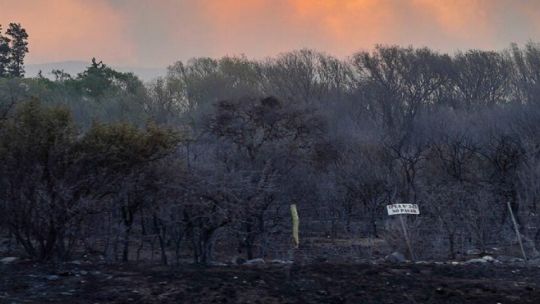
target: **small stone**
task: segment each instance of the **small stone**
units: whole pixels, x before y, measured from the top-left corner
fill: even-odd
[[[511,263],[509,264],[523,263],[524,261],[523,259],[515,257],[500,255],[502,256],[498,256],[497,259],[498,260],[503,263]]]
[[[5,264],[9,264],[14,262],[18,260],[18,257],[7,257],[0,259],[0,263]]]
[[[269,261],[270,264],[291,264],[294,262],[289,260],[284,260],[274,259]]]
[[[249,260],[245,262],[245,265],[256,265],[265,264],[265,263],[264,259],[260,258],[255,259]]]
[[[49,275],[45,277],[47,278],[46,279],[50,281],[60,280],[59,279],[61,278],[57,275]]]
[[[466,251],[466,255],[480,255],[481,253],[482,252],[478,249],[470,249]]]
[[[244,258],[240,257],[234,257],[231,261],[232,264],[235,265],[241,265],[245,263],[247,261]]]
[[[404,255],[399,252],[393,252],[393,253],[385,257],[385,259],[387,262],[396,263],[402,263],[406,261],[406,259]]]
[[[495,259],[491,256],[485,256],[483,257],[482,258],[482,259],[488,262],[494,262],[497,260]]]
[[[533,258],[535,259],[531,259],[527,261],[528,265],[536,266],[540,266],[540,258]]]
[[[464,264],[472,264],[479,263],[477,264],[492,263],[499,263],[499,261],[490,256],[485,256],[481,258],[471,259],[465,262]]]
[[[467,260],[467,261],[463,263],[465,264],[474,264],[487,263],[487,261],[483,259],[477,258],[479,259],[473,259]]]

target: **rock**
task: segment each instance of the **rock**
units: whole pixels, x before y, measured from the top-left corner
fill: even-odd
[[[0,263],[5,264],[9,264],[14,262],[18,260],[18,257],[7,257],[0,259]]]
[[[393,263],[404,263],[406,260],[405,256],[399,252],[393,252],[392,254],[388,255],[385,257],[385,261]]]
[[[245,265],[258,265],[265,264],[265,263],[264,259],[260,258],[256,258],[256,259],[249,260],[245,262]]]
[[[490,256],[485,256],[481,258],[471,259],[463,263],[466,264],[475,264],[494,263],[499,263],[499,261]]]
[[[469,264],[482,263],[486,263],[488,262],[480,258],[476,258],[478,259],[471,259],[464,262],[464,264]]]
[[[497,260],[503,263],[511,263],[509,264],[523,263],[524,261],[523,259],[515,257],[507,256],[499,256],[498,255]]]
[[[50,281],[60,280],[59,279],[61,278],[57,275],[49,275],[45,277],[47,278],[46,279]]]
[[[466,251],[466,255],[470,255],[468,256],[475,255],[480,255],[481,253],[482,252],[478,249],[470,249]]]
[[[291,264],[294,262],[289,260],[284,260],[274,259],[269,261],[270,264]]]
[[[491,256],[485,256],[483,257],[482,258],[482,259],[488,262],[496,262],[498,261]]]
[[[247,262],[246,261],[244,258],[240,257],[234,257],[231,262],[234,265],[241,265]]]
[[[527,264],[533,266],[540,266],[540,258],[533,258],[535,259],[531,259],[527,261]]]

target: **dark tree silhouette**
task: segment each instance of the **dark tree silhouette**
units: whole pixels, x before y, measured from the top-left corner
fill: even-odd
[[[28,47],[28,35],[25,29],[21,25],[20,23],[10,23],[9,27],[6,32],[6,35],[10,37],[11,41],[11,46],[9,52],[9,65],[8,67],[9,75],[13,77],[24,77],[24,59],[29,50]]]
[[[8,74],[8,68],[10,61],[10,46],[9,44],[12,40],[2,34],[2,28],[0,24],[0,77],[6,77]]]

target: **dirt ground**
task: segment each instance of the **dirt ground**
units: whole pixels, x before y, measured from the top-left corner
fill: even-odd
[[[0,266],[0,303],[396,303],[540,303],[540,267],[520,268],[499,265],[371,264],[342,265],[323,263],[307,265],[275,265],[200,267],[189,265],[178,267],[167,267],[147,265],[98,265],[87,263],[70,263],[59,265],[40,265],[29,262],[19,262]]]

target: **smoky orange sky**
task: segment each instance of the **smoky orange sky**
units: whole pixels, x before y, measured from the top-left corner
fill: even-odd
[[[30,52],[27,63],[38,63],[69,60],[86,60],[95,57],[113,65],[165,66],[176,61],[198,56],[218,56],[244,54],[251,58],[261,58],[294,49],[311,48],[344,57],[357,51],[370,49],[376,44],[390,44],[426,46],[445,52],[471,48],[492,49],[503,49],[513,42],[540,41],[540,1],[514,0],[14,0],[0,0],[0,24],[5,26],[10,22],[21,22],[30,35]]]

